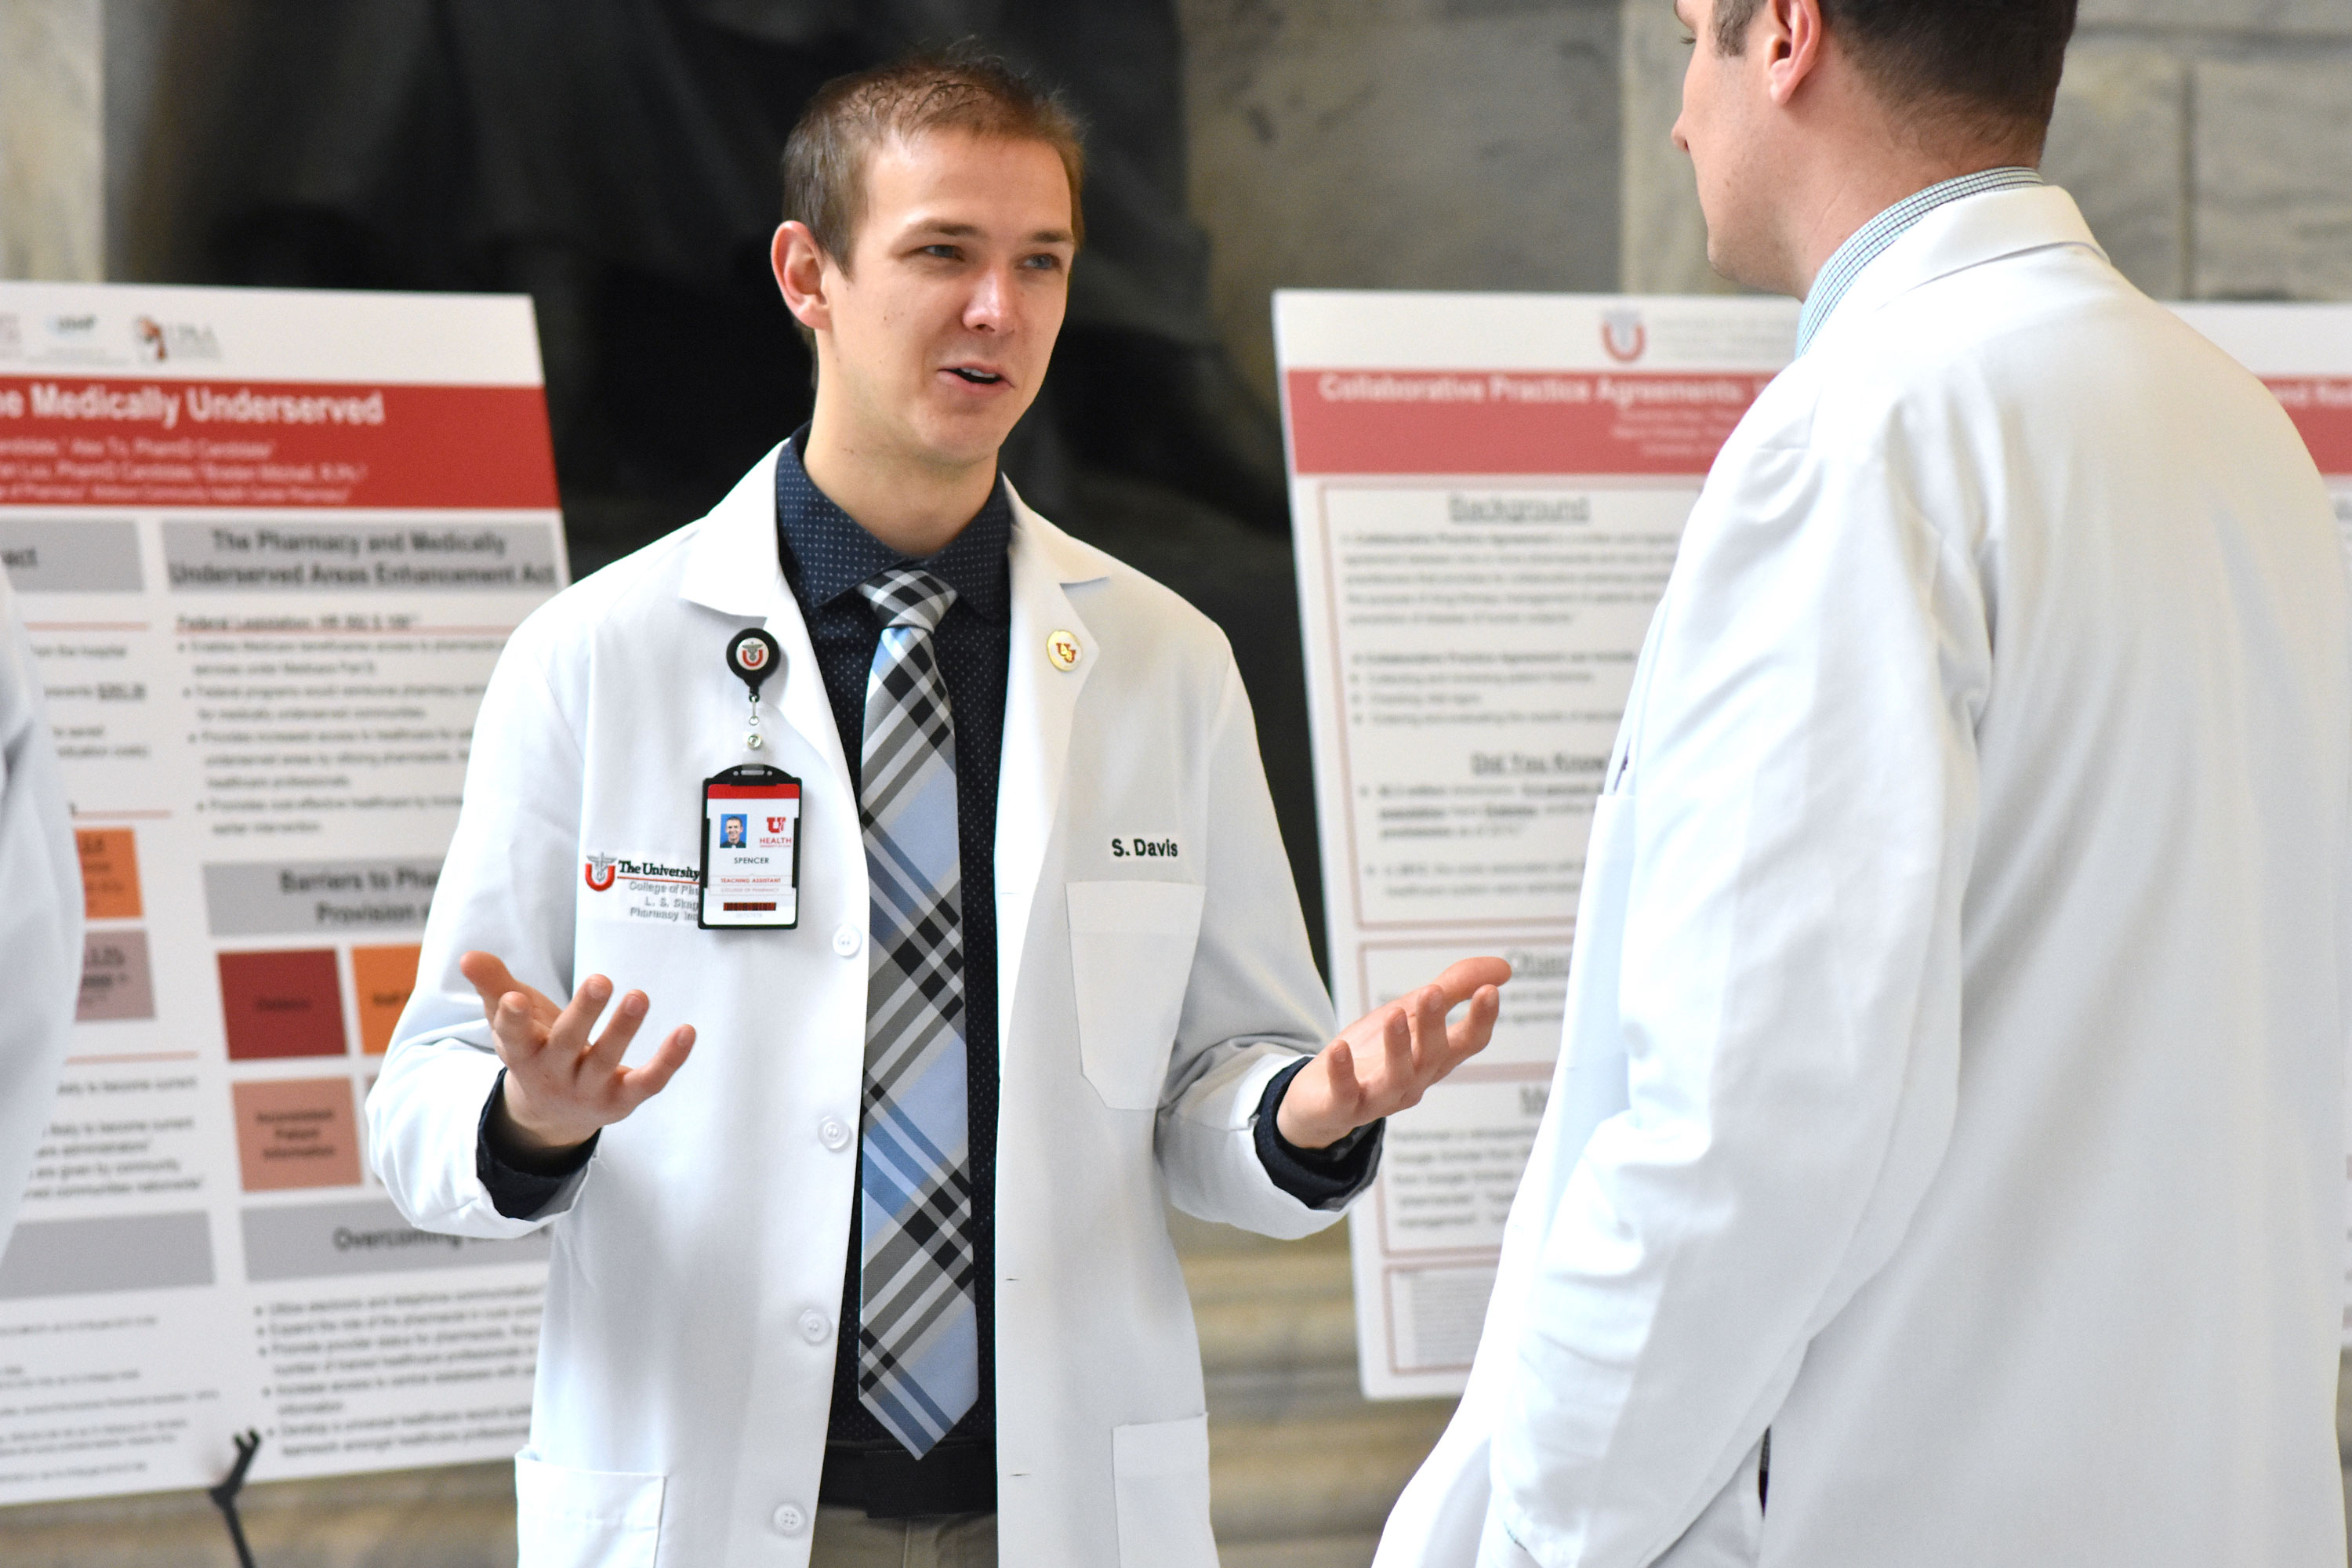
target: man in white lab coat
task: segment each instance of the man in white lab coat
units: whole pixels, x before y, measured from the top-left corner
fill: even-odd
[[[1080,237],[1076,136],[1058,106],[990,61],[917,60],[829,86],[792,138],[774,269],[821,365],[814,423],[761,462],[707,518],[556,597],[517,631],[483,700],[461,818],[428,921],[417,989],[369,1102],[373,1167],[414,1224],[487,1238],[551,1228],[553,1255],[530,1444],[516,1469],[524,1568],[994,1563],[1036,1568],[1213,1568],[1202,1367],[1163,1205],[1288,1237],[1328,1226],[1370,1177],[1381,1118],[1486,1042],[1506,965],[1470,960],[1334,1040],[1259,765],[1250,710],[1223,637],[1181,600],[1030,512],[997,474],[996,452],[1046,370]]]
[[[36,661],[6,574],[0,572],[0,953],[5,953],[5,1005],[0,1005],[0,1249],[5,1248],[38,1140],[47,1124],[80,989],[84,908],[79,866]]]
[[[1380,1568],[1771,1563],[1832,1568],[2338,1566],[2347,1552],[2332,1421],[2344,1233],[2347,844],[2352,746],[2345,574],[2322,484],[2287,418],[2261,385],[2116,273],[2067,196],[2033,175],[2074,13],[2069,0],[1681,0],[1695,41],[1675,139],[1692,156],[1718,270],[1805,300],[1798,354],[1727,443],[1696,505],[1642,658],[1591,837],[1561,1068],[1513,1215],[1472,1383],[1454,1422],[1389,1521]]]

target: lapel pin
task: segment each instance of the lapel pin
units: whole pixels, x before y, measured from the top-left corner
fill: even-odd
[[[1055,630],[1046,638],[1046,649],[1049,659],[1055,668],[1066,672],[1076,668],[1082,655],[1082,646],[1072,633],[1066,630]]]

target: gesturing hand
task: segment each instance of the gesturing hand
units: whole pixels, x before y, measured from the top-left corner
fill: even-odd
[[[553,1000],[516,980],[500,959],[486,952],[468,952],[459,959],[460,973],[480,994],[499,1057],[508,1068],[503,1089],[506,1130],[527,1152],[551,1153],[578,1146],[602,1128],[625,1118],[666,1085],[690,1051],[696,1033],[690,1025],[674,1029],[646,1063],[635,1068],[622,1067],[622,1058],[649,1009],[648,997],[638,990],[624,994],[607,1028],[592,1041],[589,1035],[613,994],[612,983],[601,973],[585,978],[569,1005],[559,1009]]]
[[[1325,1148],[1355,1129],[1418,1103],[1424,1091],[1487,1044],[1499,1012],[1499,986],[1511,977],[1510,965],[1499,957],[1474,957],[1451,964],[1436,981],[1369,1013],[1349,1026],[1291,1079],[1276,1114],[1276,1130],[1294,1147]],[[1448,1027],[1445,1015],[1465,1000],[1471,1005],[1462,1021]]]

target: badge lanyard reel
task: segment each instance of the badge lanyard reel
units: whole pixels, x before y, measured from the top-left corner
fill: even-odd
[[[801,781],[772,764],[752,763],[730,767],[705,781],[699,913],[698,922],[702,929],[789,929],[797,926],[798,831],[803,798]],[[761,689],[765,680],[783,667],[782,648],[765,630],[751,627],[736,634],[726,646],[727,667],[748,689],[750,713],[745,745],[755,752],[764,747],[761,728]]]

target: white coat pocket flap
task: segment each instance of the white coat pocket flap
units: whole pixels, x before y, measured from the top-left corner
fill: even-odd
[[[665,1480],[661,1475],[585,1470],[545,1463],[526,1451],[516,1456],[515,1471],[519,1546],[518,1568],[655,1568]]]
[[[1209,1510],[1209,1451],[1205,1415],[1168,1421],[1119,1426],[1112,1432],[1120,1568],[1213,1568],[1218,1560]]]
[[[1199,884],[1153,880],[1070,882],[1067,896],[1075,998],[1083,1070],[1108,1107],[1145,1110],[1156,1108],[1181,1010],[1202,918],[1204,890]]]

